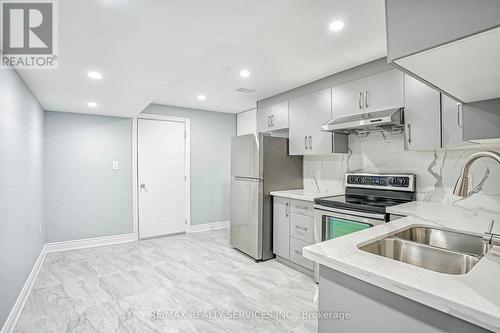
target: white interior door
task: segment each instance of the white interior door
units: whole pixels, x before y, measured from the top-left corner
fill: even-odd
[[[159,120],[138,119],[138,173],[139,193],[138,197],[139,205],[139,237],[144,238],[186,232],[187,203],[186,198],[186,164],[185,123]]]

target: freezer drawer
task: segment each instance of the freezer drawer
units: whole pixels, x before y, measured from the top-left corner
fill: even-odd
[[[231,181],[231,217],[230,240],[230,244],[237,249],[258,260],[262,258],[262,238],[260,237],[259,212],[259,193],[261,189],[262,183],[259,179],[247,178],[233,178]]]

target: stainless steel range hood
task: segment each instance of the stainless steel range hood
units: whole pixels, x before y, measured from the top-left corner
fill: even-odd
[[[404,127],[404,114],[403,112],[404,108],[395,108],[386,110],[358,114],[350,116],[335,118],[322,126],[322,131],[325,131],[350,134],[351,133],[357,133],[377,131],[389,131],[402,130]]]

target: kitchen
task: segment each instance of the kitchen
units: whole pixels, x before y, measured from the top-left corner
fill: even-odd
[[[68,23],[81,8],[73,9],[59,3],[61,23],[72,27],[60,34],[59,70],[2,69],[0,73],[0,104],[7,112],[1,120],[3,177],[12,176],[0,198],[5,202],[0,263],[6,268],[0,280],[1,301],[0,316],[1,332],[152,331],[359,332],[363,331],[456,332],[500,331],[500,192],[500,70],[500,5],[494,0],[458,1],[388,0],[371,2],[338,0],[267,4],[263,3],[225,4],[224,20],[216,23],[217,10],[201,3],[180,5],[169,2],[153,5],[99,3],[97,7],[116,21],[97,20],[101,31],[137,10],[151,21],[141,21],[142,32],[165,33],[168,24],[179,24],[183,20],[164,21],[160,10],[177,10],[180,18],[197,13],[214,42],[212,51],[202,48],[200,25],[181,34],[199,43],[199,50],[180,41],[176,47],[192,51],[172,55],[164,44],[152,58],[171,57],[184,71],[164,63],[127,64],[140,72],[121,71],[128,56],[111,65],[100,62],[104,75],[76,57],[85,43],[69,43],[83,28]],[[271,42],[259,25],[265,23],[270,35],[293,29],[294,36]],[[250,41],[243,46],[226,26],[239,24]],[[63,58],[70,59],[87,80],[80,84]],[[105,58],[116,59],[117,54],[102,42]],[[144,35],[131,33],[130,40],[140,44]],[[216,44],[222,30],[227,45]],[[208,58],[197,63],[196,51]],[[143,43],[146,55],[154,43]],[[254,15],[241,14],[242,7]]]

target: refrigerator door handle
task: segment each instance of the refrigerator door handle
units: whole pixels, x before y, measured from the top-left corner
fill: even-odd
[[[243,181],[258,182],[262,179],[251,177],[246,177],[238,176],[234,176],[233,179]]]

